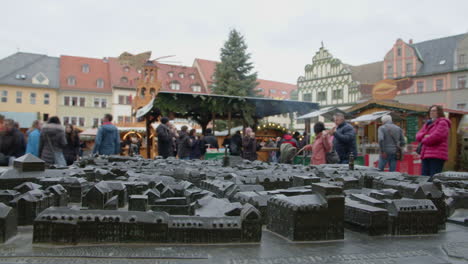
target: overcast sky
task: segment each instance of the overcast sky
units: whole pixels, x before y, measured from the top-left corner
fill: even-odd
[[[244,35],[256,69],[260,78],[293,83],[303,74],[305,65],[309,63],[323,41],[326,48],[336,57],[349,64],[356,65],[382,60],[397,38],[401,38],[405,41],[412,39],[416,42],[468,32],[468,0],[450,1],[407,1],[380,1],[376,0],[364,1],[351,0],[337,1],[326,0],[318,1],[263,1],[247,0],[181,1],[171,0],[161,1],[77,0],[73,1],[63,0],[15,0],[2,2],[2,22],[0,26],[0,58],[6,57],[18,51],[46,54],[51,56],[68,55],[94,57],[117,56],[124,51],[132,53],[152,51],[154,58],[166,55],[176,55],[172,60],[191,66],[195,57],[219,61],[219,50],[228,36],[229,29],[237,29]]]

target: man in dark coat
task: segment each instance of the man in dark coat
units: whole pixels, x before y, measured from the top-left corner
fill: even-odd
[[[234,156],[239,156],[241,155],[242,145],[242,138],[240,132],[241,131],[237,131],[232,137],[230,141],[230,147],[229,145],[230,150],[230,154]]]
[[[169,121],[170,120],[166,117],[162,117],[164,118],[161,118],[161,124],[157,127],[156,131],[158,140],[158,150],[159,156],[161,156],[165,159],[169,157],[169,156],[173,156],[173,151],[174,153],[173,147],[172,134],[168,126],[167,125]]]
[[[356,145],[355,131],[353,127],[345,121],[345,116],[341,113],[336,113],[334,116],[335,127],[331,129],[330,134],[334,136],[333,142],[333,146],[338,155],[340,159],[340,164],[347,164],[349,161],[349,157],[352,152],[355,158],[357,156]]]
[[[190,137],[187,132],[188,128],[188,127],[184,125],[181,129],[181,132],[179,133],[179,137],[177,141],[178,145],[178,155],[179,159],[183,159],[187,160],[190,159],[191,149],[192,145],[192,141]]]
[[[4,122],[4,128],[5,130],[1,132],[0,137],[0,153],[4,154],[2,155],[4,160],[2,166],[8,166],[14,159],[19,157],[25,154],[26,145],[25,143],[25,139],[23,134],[20,130],[15,127],[15,122],[11,119],[5,119]]]
[[[202,146],[202,154],[203,156],[206,152],[206,150],[208,147],[209,144],[209,148],[214,148],[219,149],[217,139],[212,133],[212,129],[208,128],[207,130],[206,128],[206,132],[201,142]]]

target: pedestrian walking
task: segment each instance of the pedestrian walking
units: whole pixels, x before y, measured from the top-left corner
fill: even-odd
[[[93,150],[93,154],[96,153],[100,155],[118,155],[120,152],[120,136],[118,130],[116,126],[112,124],[113,116],[110,114],[105,114],[102,120],[102,124],[99,128],[95,141],[94,149]]]
[[[357,156],[356,145],[356,135],[353,126],[346,122],[344,115],[341,113],[336,113],[334,116],[335,127],[330,130],[330,135],[334,137],[333,140],[333,146],[338,155],[340,159],[340,164],[346,164],[349,162],[349,158],[350,154],[353,154],[355,158]]]
[[[32,125],[31,127],[27,132],[27,138],[26,153],[29,153],[37,157],[39,157],[39,151],[40,131],[42,126],[42,122],[39,120],[35,120]]]
[[[422,161],[422,170],[420,174],[431,177],[436,174],[442,172],[445,161],[448,160],[448,152],[449,134],[451,126],[451,121],[445,117],[442,106],[434,105],[429,108],[428,114],[430,118],[419,131],[416,136],[416,140],[421,143],[421,150],[420,154]]]
[[[80,141],[79,136],[73,125],[69,124],[68,123],[65,127],[65,131],[67,143],[63,150],[63,152],[67,165],[72,165],[77,159],[79,155],[80,149]]]
[[[1,166],[5,166],[12,165],[14,160],[15,159],[25,154],[25,150],[26,146],[24,134],[20,130],[16,128],[14,120],[10,119],[4,119],[4,131],[0,132],[0,160]]]
[[[332,150],[332,144],[330,136],[328,132],[325,128],[324,123],[320,122],[316,122],[314,126],[315,139],[313,143],[307,145],[300,150],[298,152],[296,155],[303,151],[312,151],[311,160],[310,165],[316,165],[327,164],[327,153]]]
[[[389,115],[385,115],[381,118],[383,125],[378,128],[378,139],[380,150],[379,164],[378,167],[380,171],[384,171],[384,169],[387,163],[389,164],[389,171],[392,172],[396,170],[397,159],[402,158],[402,149],[405,144],[405,140],[403,134],[403,130],[399,127],[392,123],[392,117]]]
[[[246,128],[244,136],[242,141],[243,153],[243,158],[252,161],[257,160],[257,142],[255,137],[255,133],[253,132],[251,128]]]
[[[169,157],[169,156],[173,156],[173,144],[172,133],[168,127],[169,121],[170,120],[166,117],[162,117],[160,125],[156,128],[156,130],[158,141],[158,152],[159,156],[161,156],[165,159]]]
[[[61,125],[60,120],[57,116],[54,116],[49,118],[48,122],[42,128],[40,137],[39,152],[40,158],[50,165],[66,166],[66,161],[64,156],[63,151],[67,144],[67,142],[64,127]]]
[[[188,127],[184,125],[184,126],[181,127],[181,130],[179,134],[178,143],[178,152],[177,156],[181,159],[186,160],[190,159],[190,156],[192,148],[192,141],[188,133],[187,134]]]

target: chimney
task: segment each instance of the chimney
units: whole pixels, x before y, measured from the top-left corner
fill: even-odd
[[[411,39],[409,39],[409,44],[413,44],[413,40]]]

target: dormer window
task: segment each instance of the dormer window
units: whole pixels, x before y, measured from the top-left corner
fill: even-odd
[[[198,84],[193,84],[191,87],[193,92],[201,92],[201,86]]]
[[[192,80],[196,79],[195,78],[195,74],[191,74],[189,75]]]
[[[67,79],[67,84],[70,86],[75,86],[76,84],[76,78],[73,76],[69,76]]]
[[[170,89],[173,90],[180,90],[180,83],[176,81],[174,81],[170,83]]]
[[[184,73],[180,73],[178,74],[179,78],[183,78],[182,79],[186,76],[185,75]]]
[[[170,78],[173,78],[173,74],[174,76],[173,72],[169,72],[167,73]]]
[[[126,66],[124,67],[123,68],[124,73],[125,72],[129,72],[130,71],[130,67]]]
[[[82,67],[82,72],[85,73],[89,73],[89,69],[90,71],[89,66],[88,64],[83,64]]]
[[[98,79],[96,82],[97,89],[98,88],[103,88],[104,86],[104,80],[102,79]]]
[[[121,77],[120,82],[123,83],[128,83],[128,78],[126,77]]]

